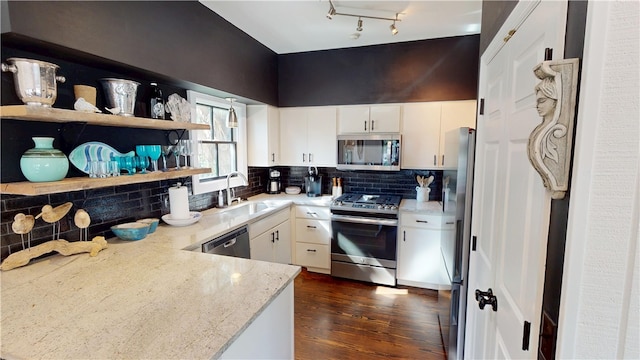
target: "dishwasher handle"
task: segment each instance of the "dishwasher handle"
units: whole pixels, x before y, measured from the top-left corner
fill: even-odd
[[[248,240],[248,231],[246,226],[235,230],[209,241],[202,244],[202,252],[207,253],[214,253],[213,249],[220,247],[229,248],[237,244],[238,238],[242,239],[246,237]]]

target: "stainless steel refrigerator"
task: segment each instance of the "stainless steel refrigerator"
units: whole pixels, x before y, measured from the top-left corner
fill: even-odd
[[[447,132],[445,136],[445,154],[443,176],[443,206],[444,216],[455,221],[455,231],[450,232],[449,236],[444,234],[441,247],[443,258],[451,284],[451,289],[439,290],[439,318],[443,341],[448,359],[463,359],[467,287],[469,255],[471,238],[471,208],[475,142],[475,130],[465,127]]]

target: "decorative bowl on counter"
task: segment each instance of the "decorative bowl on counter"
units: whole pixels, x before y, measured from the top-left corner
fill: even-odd
[[[145,238],[149,232],[150,224],[146,223],[138,222],[132,222],[116,225],[111,227],[112,232],[119,238],[123,240],[128,240],[133,241],[140,240]]]
[[[301,188],[296,186],[290,186],[285,188],[285,193],[293,195],[300,194],[301,190]]]
[[[135,221],[141,223],[149,224],[150,227],[149,228],[148,234],[151,234],[155,232],[157,228],[159,223],[159,219],[155,218],[144,218],[146,219],[142,219]]]
[[[202,216],[200,212],[192,212],[194,211],[190,212],[190,217],[187,219],[172,219],[171,214],[167,214],[162,216],[162,220],[166,223],[173,226],[187,226],[193,224],[197,222],[201,219]]]

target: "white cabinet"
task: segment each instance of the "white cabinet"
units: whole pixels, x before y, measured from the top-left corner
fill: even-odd
[[[255,222],[249,225],[250,247],[251,259],[287,264],[291,264],[291,240],[290,209],[279,210],[276,214]]]
[[[360,105],[354,106],[344,106],[338,108],[338,134],[371,133],[396,133],[400,132],[400,105],[374,105],[370,106]]]
[[[454,225],[443,224],[443,217],[438,215],[427,215],[412,213],[401,213],[398,240],[397,284],[434,289],[442,289],[450,287],[450,284],[443,259],[441,248],[441,241],[443,230],[450,231],[449,227]]]
[[[330,273],[330,249],[331,231],[330,212],[328,207],[297,205],[295,208],[295,264],[307,267],[307,270],[326,274]]]
[[[444,152],[445,146],[445,134],[450,130],[461,127],[468,127],[475,128],[476,112],[476,100],[466,100],[464,101],[432,102],[403,104],[402,135],[401,167],[412,169],[439,169],[445,166]]]
[[[336,107],[309,107],[287,108],[280,109],[280,154],[280,165],[295,166],[307,166],[311,165],[332,167],[336,167],[336,151],[337,147],[336,132]]]
[[[265,105],[247,105],[247,130],[248,166],[265,167],[278,165],[280,155],[279,150],[280,140],[279,117],[279,111],[276,107]]]

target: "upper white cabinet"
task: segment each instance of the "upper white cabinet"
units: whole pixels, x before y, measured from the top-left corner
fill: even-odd
[[[323,107],[308,107],[280,108],[280,165],[295,166],[318,166],[335,167],[337,142],[336,137],[336,107],[327,106]]]
[[[444,159],[445,135],[448,131],[461,127],[468,127],[475,128],[476,114],[476,100],[466,100],[464,101],[436,102],[412,103],[403,105],[402,133],[402,154],[401,167],[417,169],[439,169],[444,167],[447,161]]]
[[[247,105],[247,114],[248,166],[265,167],[279,165],[280,153],[279,148],[280,142],[279,111],[276,107],[265,105]]]
[[[376,105],[372,106],[364,105],[359,105],[355,106],[347,106],[339,107],[338,112],[338,134],[371,133],[396,133],[400,132],[400,105]]]

